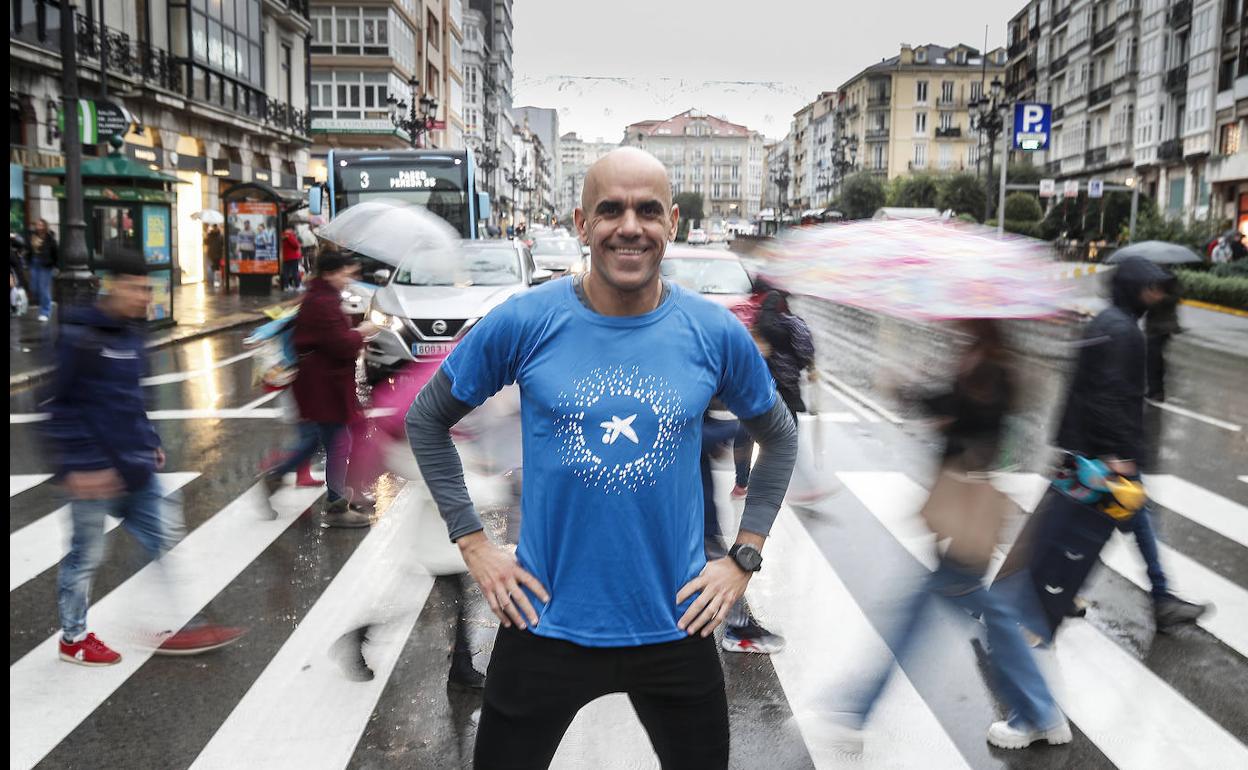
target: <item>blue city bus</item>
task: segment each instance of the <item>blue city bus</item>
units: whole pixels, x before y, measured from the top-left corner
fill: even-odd
[[[372,197],[403,200],[423,206],[442,217],[464,238],[475,239],[483,236],[479,223],[490,217],[489,194],[476,191],[474,156],[470,150],[413,149],[409,150],[346,150],[330,149],[327,159],[327,180],[324,186],[314,186],[309,192],[309,210],[312,215],[325,215],[330,219],[348,207]]]

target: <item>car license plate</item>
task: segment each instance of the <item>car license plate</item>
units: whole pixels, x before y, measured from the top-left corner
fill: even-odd
[[[455,346],[450,343],[415,343],[413,346],[413,354],[417,356],[442,356],[449,355]]]

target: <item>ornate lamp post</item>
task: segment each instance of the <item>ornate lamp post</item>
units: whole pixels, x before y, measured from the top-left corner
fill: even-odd
[[[981,134],[981,138],[986,139],[988,150],[988,166],[985,186],[991,185],[993,177],[993,167],[996,143],[1004,128],[1006,111],[1009,105],[1008,98],[1003,95],[1003,85],[999,78],[994,77],[990,86],[990,98],[986,93],[969,104],[971,129]],[[984,221],[991,219],[993,195],[986,194]],[[1003,163],[1008,161],[1003,157]]]
[[[391,109],[390,120],[395,127],[406,132],[412,147],[423,146],[422,137],[431,131],[434,116],[438,108],[438,100],[427,95],[417,98],[416,94],[420,84],[419,78],[411,78],[408,83],[412,93],[410,105],[407,100],[397,100],[393,94],[388,95],[387,102]]]
[[[784,164],[778,169],[772,172],[770,177],[773,184],[777,186],[778,190],[777,201],[777,229],[779,229],[783,219],[784,214],[787,208],[787,201],[788,187],[792,177],[791,171],[787,166],[787,154],[784,158]]]

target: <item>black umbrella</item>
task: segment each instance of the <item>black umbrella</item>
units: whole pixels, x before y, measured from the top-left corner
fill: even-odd
[[[1139,256],[1157,264],[1167,264],[1172,265],[1194,263],[1199,263],[1204,261],[1200,255],[1189,247],[1180,244],[1151,240],[1133,244],[1115,251],[1107,261],[1107,264],[1114,264],[1131,256]]]

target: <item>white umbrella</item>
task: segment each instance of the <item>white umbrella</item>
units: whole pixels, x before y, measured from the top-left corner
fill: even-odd
[[[193,213],[191,216],[192,219],[196,219],[207,225],[219,224],[223,224],[225,220],[222,214],[216,210],[206,209]]]
[[[429,260],[446,260],[445,266],[457,265],[460,236],[445,220],[421,206],[397,200],[382,199],[362,202],[349,207],[317,230],[318,236],[348,250],[397,267],[411,263],[418,257],[426,257],[420,264],[437,269],[437,265],[430,265]]]

